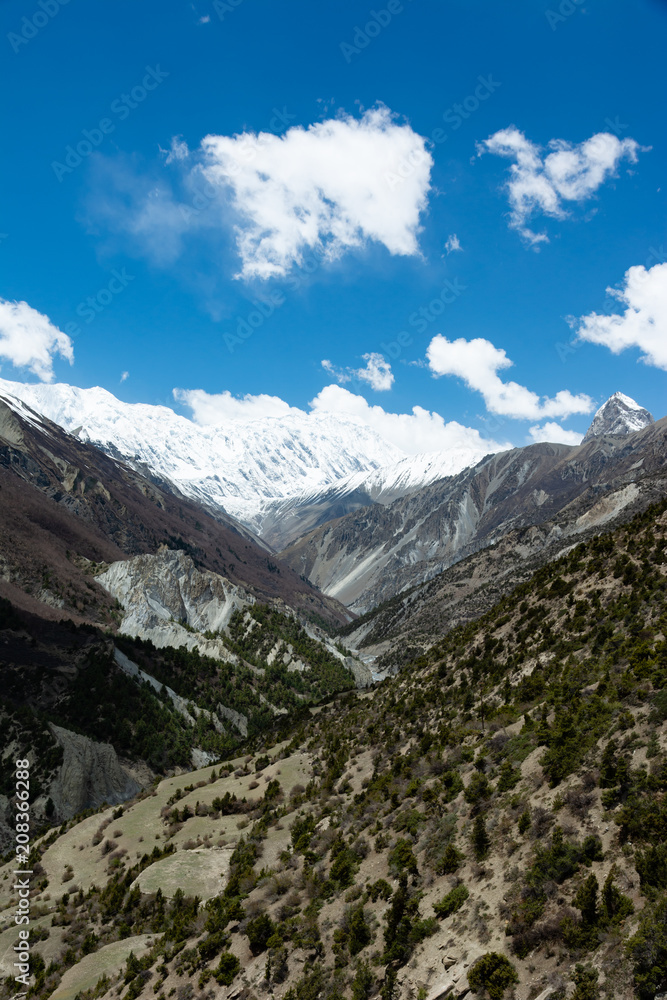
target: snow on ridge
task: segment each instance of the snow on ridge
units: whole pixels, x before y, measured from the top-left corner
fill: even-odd
[[[626,435],[642,430],[654,422],[653,416],[633,399],[620,392],[616,392],[598,409],[581,443],[586,443],[593,438],[607,434],[612,435]]]
[[[47,432],[39,413],[35,412],[22,400],[10,394],[0,394],[0,400],[27,422],[40,429],[43,433]],[[2,383],[0,379],[0,388]]]
[[[119,455],[131,463],[143,465],[172,482],[187,495],[223,507],[238,516],[256,508],[263,498],[277,498],[320,489],[354,473],[365,473],[405,457],[403,452],[379,436],[377,432],[355,420],[330,414],[290,414],[258,420],[230,421],[228,425],[199,425],[166,406],[124,403],[102,388],[82,389],[62,384],[28,384],[0,380],[0,390],[24,402],[78,437]]]
[[[221,508],[256,531],[257,516],[271,503],[317,497],[332,490],[340,497],[361,489],[373,499],[392,499],[476,464],[488,452],[484,449],[453,448],[446,451],[408,455],[353,417],[324,413],[302,414],[293,412],[278,416],[229,421],[223,425],[201,425],[163,405],[123,402],[101,387],[84,389],[64,384],[30,384],[0,380],[0,390],[25,403],[83,441],[91,442],[141,470],[146,467],[192,499]]]
[[[644,410],[644,408],[632,398],[619,391],[613,394],[598,410],[596,414],[601,412],[605,406],[614,400],[617,400],[625,405],[628,409],[640,411]]]

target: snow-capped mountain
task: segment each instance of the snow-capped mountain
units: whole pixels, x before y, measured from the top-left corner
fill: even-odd
[[[616,392],[598,409],[588,430],[583,439],[584,443],[594,437],[605,435],[625,435],[642,430],[655,421],[652,414],[631,398],[620,392]]]
[[[308,503],[333,488],[340,497],[361,492],[365,503],[386,501],[476,463],[486,452],[461,449],[430,455],[408,456],[363,423],[331,413],[291,414],[202,426],[164,406],[124,403],[102,388],[82,389],[64,384],[29,384],[0,380],[0,392],[14,396],[85,442],[90,442],[141,471],[172,484],[186,496],[222,509],[261,535],[264,522],[276,505],[298,496]]]
[[[489,448],[476,450],[459,448],[404,457],[398,461],[374,470],[354,473],[318,490],[279,499],[263,501],[248,526],[277,550],[281,550],[306,532],[328,521],[374,503],[385,504],[477,464],[489,452]]]

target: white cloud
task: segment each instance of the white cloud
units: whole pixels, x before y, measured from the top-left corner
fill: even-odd
[[[354,419],[372,428],[383,438],[408,454],[417,454],[426,452],[465,448],[490,452],[511,448],[511,444],[502,444],[482,438],[478,430],[459,424],[455,421],[446,422],[441,415],[418,406],[413,407],[411,413],[390,413],[378,405],[371,405],[363,398],[338,385],[328,385],[309,404],[313,413],[332,413]]]
[[[129,371],[124,371],[121,373],[120,382],[122,383],[128,379],[129,377]]]
[[[579,339],[604,346],[616,354],[631,347],[638,347],[642,353],[639,360],[667,371],[667,263],[658,263],[648,270],[640,265],[629,268],[624,277],[624,287],[620,290],[608,288],[606,293],[626,308],[621,314],[601,315],[593,312],[573,322]]]
[[[580,444],[583,438],[583,434],[573,431],[564,429],[558,424],[554,422],[547,422],[541,426],[536,425],[529,428],[530,438],[533,443],[543,442],[558,443],[575,446]]]
[[[334,414],[371,428],[385,440],[407,454],[457,449],[473,450],[480,454],[512,448],[508,442],[503,444],[482,437],[478,430],[464,426],[455,421],[446,422],[440,414],[415,406],[410,413],[390,413],[378,405],[371,405],[363,398],[338,385],[331,384],[322,389],[309,404],[310,413],[291,406],[278,397],[265,395],[247,395],[239,400],[228,391],[218,394],[209,394],[203,390],[173,389],[174,397],[191,409],[193,419],[200,425],[214,425],[291,415],[310,420],[320,428],[322,415]]]
[[[322,366],[327,372],[335,377],[338,382],[342,384],[355,379],[366,382],[376,391],[386,391],[391,389],[395,379],[389,363],[385,359],[382,354],[373,352],[361,356],[367,363],[365,368],[355,369],[351,368],[337,369],[330,361],[325,359],[321,362]]]
[[[588,395],[574,395],[567,390],[561,390],[552,398],[541,399],[536,393],[513,381],[503,382],[497,372],[513,365],[503,349],[496,348],[490,341],[480,338],[467,341],[461,338],[451,342],[441,335],[436,335],[431,341],[427,349],[427,358],[429,367],[435,376],[453,375],[462,379],[469,388],[481,393],[488,410],[493,413],[517,419],[539,419],[543,417],[565,417],[575,413],[589,413],[593,408],[593,402]]]
[[[175,388],[173,392],[174,398],[191,409],[195,421],[202,425],[214,425],[230,421],[245,421],[267,417],[284,416],[290,413],[302,413],[298,409],[291,406],[278,397],[265,394],[253,395],[247,394],[240,398],[233,396],[230,391],[226,390],[218,394],[210,394],[200,389],[186,390]]]
[[[567,214],[564,202],[580,202],[590,197],[616,169],[623,158],[635,163],[640,146],[631,138],[620,140],[611,133],[598,133],[578,145],[554,138],[548,144],[549,153],[544,157],[542,148],[529,140],[514,125],[493,134],[486,140],[478,144],[478,154],[488,152],[515,160],[511,166],[508,187],[511,212],[509,224],[533,245],[549,240],[545,232],[534,232],[526,225],[531,216],[539,212],[554,218],[564,218]]]
[[[169,151],[163,150],[160,146],[160,152],[167,154],[165,161],[168,164],[174,162],[181,161],[187,158],[190,154],[187,144],[180,135],[172,138]]]
[[[461,251],[462,249],[459,238],[456,234],[451,234],[447,240],[445,244],[445,250],[448,255],[453,252]]]
[[[72,364],[74,360],[72,343],[69,337],[50,322],[47,317],[28,305],[25,301],[13,302],[0,298],[0,356],[10,362],[15,366],[27,368],[42,381],[49,382],[53,380],[53,357],[58,354]]]
[[[212,184],[230,192],[238,217],[236,230],[237,246],[243,263],[240,274],[243,278],[282,276],[302,261],[305,250],[320,249],[329,260],[339,257],[345,250],[376,240],[396,255],[417,255],[420,213],[425,209],[433,161],[425,146],[425,140],[406,125],[398,125],[388,108],[379,107],[366,111],[359,120],[346,115],[304,127],[290,127],[283,135],[246,133],[232,136],[207,135],[202,142],[205,175]],[[402,184],[391,187],[382,178],[408,159],[416,165]]]

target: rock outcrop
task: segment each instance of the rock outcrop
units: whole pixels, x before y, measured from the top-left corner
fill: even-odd
[[[188,649],[196,649],[203,655],[229,662],[237,660],[220,639],[205,637],[202,632],[219,632],[226,627],[234,611],[255,603],[254,597],[219,574],[197,569],[191,557],[182,551],[175,551],[162,546],[155,555],[143,555],[113,563],[96,581],[120,602],[125,612],[120,628],[124,634],[150,640],[158,648],[184,646]]]
[[[59,820],[65,820],[87,809],[97,808],[103,804],[118,804],[136,795],[140,790],[139,784],[121,767],[114,749],[110,744],[100,743],[50,723],[49,728],[64,752],[64,760],[48,792],[55,806],[55,814]]]
[[[226,645],[222,637],[235,611],[250,608],[255,602],[254,596],[218,574],[197,568],[192,558],[184,552],[172,550],[162,546],[156,555],[143,555],[115,563],[97,577],[97,582],[119,601],[125,613],[121,623],[121,633],[150,640],[158,648],[185,646],[188,650],[196,649],[202,655],[232,663],[238,662],[238,658]],[[340,651],[324,631],[310,624],[304,624],[306,632],[351,671],[359,688],[373,683],[373,675],[364,663]],[[291,671],[303,671],[308,667],[290,645],[281,640],[265,658],[270,665],[280,649],[282,663]],[[244,735],[248,720],[239,722],[235,712],[225,717]],[[136,673],[140,668],[124,661],[121,654],[116,660],[125,672]],[[256,624],[250,615],[246,612],[246,625],[250,629]],[[180,712],[181,707],[175,694],[171,692],[170,697]]]

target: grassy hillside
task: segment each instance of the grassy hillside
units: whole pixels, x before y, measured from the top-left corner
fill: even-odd
[[[667,503],[662,502],[617,531],[585,542],[514,590],[479,621],[448,632],[431,650],[373,691],[344,693],[298,719],[287,739],[271,747],[271,735],[256,736],[245,757],[186,776],[168,778],[133,803],[66,825],[34,848],[37,953],[35,997],[96,997],[259,998],[272,993],[287,1000],[460,997],[470,988],[490,998],[651,998],[667,987],[667,701]],[[12,913],[9,866],[0,870],[0,915],[7,924]],[[0,961],[13,936],[8,930],[0,936]],[[117,942],[136,943],[130,958]],[[101,979],[92,989],[96,954]],[[6,979],[2,998],[15,992]]]

